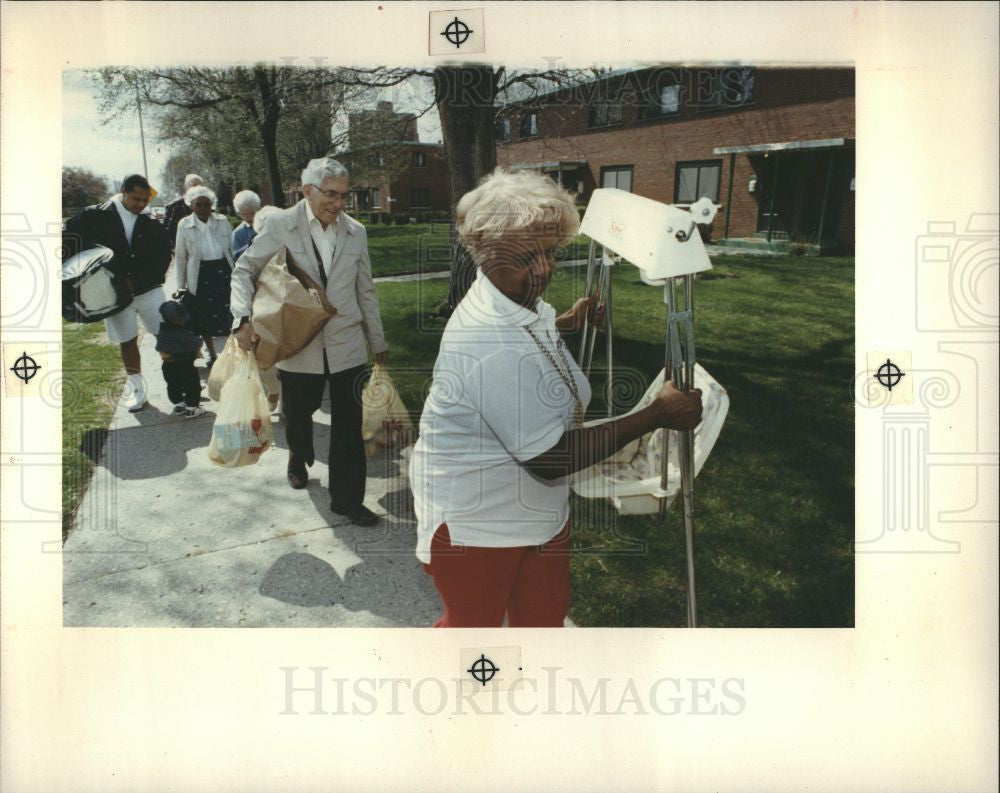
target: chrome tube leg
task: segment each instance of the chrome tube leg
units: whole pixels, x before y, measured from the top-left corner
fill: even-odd
[[[583,368],[584,372],[589,379],[596,342],[597,327],[591,326],[586,343],[587,352],[586,350],[585,364]],[[602,256],[602,262],[597,274],[597,283],[595,291],[599,296],[598,304],[603,303],[607,306],[606,292],[605,291],[606,287],[605,283],[608,269],[605,265]]]
[[[613,344],[613,310],[612,287],[612,274],[610,265],[606,267],[604,300],[606,313],[605,314],[606,354],[608,372],[606,401],[608,417],[614,417]]]
[[[688,627],[697,628],[697,608],[695,572],[693,482],[694,475],[693,460],[693,432],[689,430],[680,433],[679,455],[684,459],[681,471],[681,483],[683,499],[687,585],[687,619]]]
[[[588,260],[585,289],[585,295],[588,297],[592,296],[593,280],[595,263],[596,243],[592,238],[589,244]],[[580,351],[578,357],[578,363],[582,366],[586,358],[586,351],[589,332],[588,324],[589,318],[589,311],[588,315],[585,319],[581,334],[581,342]]]
[[[679,307],[675,280],[669,278],[664,297],[668,310],[667,352],[668,372],[677,390],[688,391],[693,387],[694,359],[692,276],[684,276],[684,307]],[[680,491],[683,514],[686,564],[687,627],[697,627],[697,606],[694,555],[694,433],[690,430],[677,432],[678,462],[680,473]],[[661,481],[665,481],[665,469],[661,474]],[[664,452],[669,448],[664,442]],[[664,453],[664,466],[667,461]]]
[[[685,309],[688,314],[687,331],[686,338],[687,348],[685,352],[685,391],[694,388],[694,368],[695,364],[694,327],[694,277],[691,273],[685,276],[685,297],[686,305]]]
[[[680,455],[684,460],[681,472],[681,485],[683,499],[687,582],[688,627],[697,627],[697,610],[694,555],[694,479],[695,475],[694,452],[694,430],[686,430],[681,433]],[[689,274],[684,277],[685,309],[687,316],[684,340],[683,365],[683,391],[690,391],[694,386],[694,369],[695,359],[694,332],[693,275]]]
[[[671,350],[672,338],[672,317],[674,308],[673,279],[669,277],[664,286],[665,323],[664,376],[665,380],[670,379],[672,375],[672,354]],[[666,492],[668,484],[669,456],[669,430],[663,426],[661,436],[661,468],[660,487],[661,491]],[[665,516],[667,508],[667,496],[659,498],[659,517]]]

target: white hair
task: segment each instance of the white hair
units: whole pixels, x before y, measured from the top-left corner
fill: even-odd
[[[185,191],[196,184],[204,184],[204,180],[198,174],[190,173],[185,176],[184,185]]]
[[[250,190],[242,190],[235,195],[233,199],[233,205],[238,214],[245,209],[252,209],[256,210],[260,208],[262,203],[258,194]]]
[[[253,228],[255,232],[260,233],[262,232],[267,219],[276,213],[281,211],[278,207],[271,205],[265,205],[259,209],[256,213],[253,224]]]
[[[520,233],[539,234],[556,239],[562,245],[574,238],[579,227],[579,216],[572,195],[560,187],[549,177],[527,170],[513,173],[497,168],[494,172],[482,179],[478,186],[463,196],[456,207],[458,237],[462,244],[478,259],[477,254],[484,246],[500,241],[507,235]]]
[[[331,157],[324,157],[311,160],[301,174],[302,185],[311,184],[321,184],[325,178],[332,178],[337,179],[348,178],[348,171],[341,163]]]
[[[184,197],[185,204],[190,207],[194,200],[200,197],[208,197],[214,210],[216,206],[216,194],[210,189],[203,185],[198,185],[187,190]]]

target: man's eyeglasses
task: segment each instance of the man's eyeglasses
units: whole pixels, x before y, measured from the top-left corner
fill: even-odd
[[[317,185],[313,183],[308,183],[312,186],[319,192],[329,199],[334,199],[339,198],[346,202],[349,196],[349,192],[340,192],[333,190],[326,190],[322,189]]]

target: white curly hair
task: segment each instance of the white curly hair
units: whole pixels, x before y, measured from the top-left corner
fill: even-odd
[[[246,209],[252,209],[256,210],[260,208],[262,203],[259,195],[251,190],[242,190],[235,195],[233,199],[233,207],[238,213]]]
[[[494,172],[483,178],[477,186],[461,198],[457,206],[457,230],[460,241],[479,262],[482,250],[512,235],[537,235],[553,239],[559,244],[565,244],[574,238],[579,227],[579,215],[572,195],[543,174],[531,171],[510,172],[498,167]]]

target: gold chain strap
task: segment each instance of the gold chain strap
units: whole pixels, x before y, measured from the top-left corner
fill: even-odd
[[[560,344],[556,343],[556,349],[565,369],[559,366],[547,347],[543,344],[529,327],[522,326],[557,372],[572,394],[575,402],[574,413],[574,427],[582,426],[584,413],[577,386],[570,367]]]

